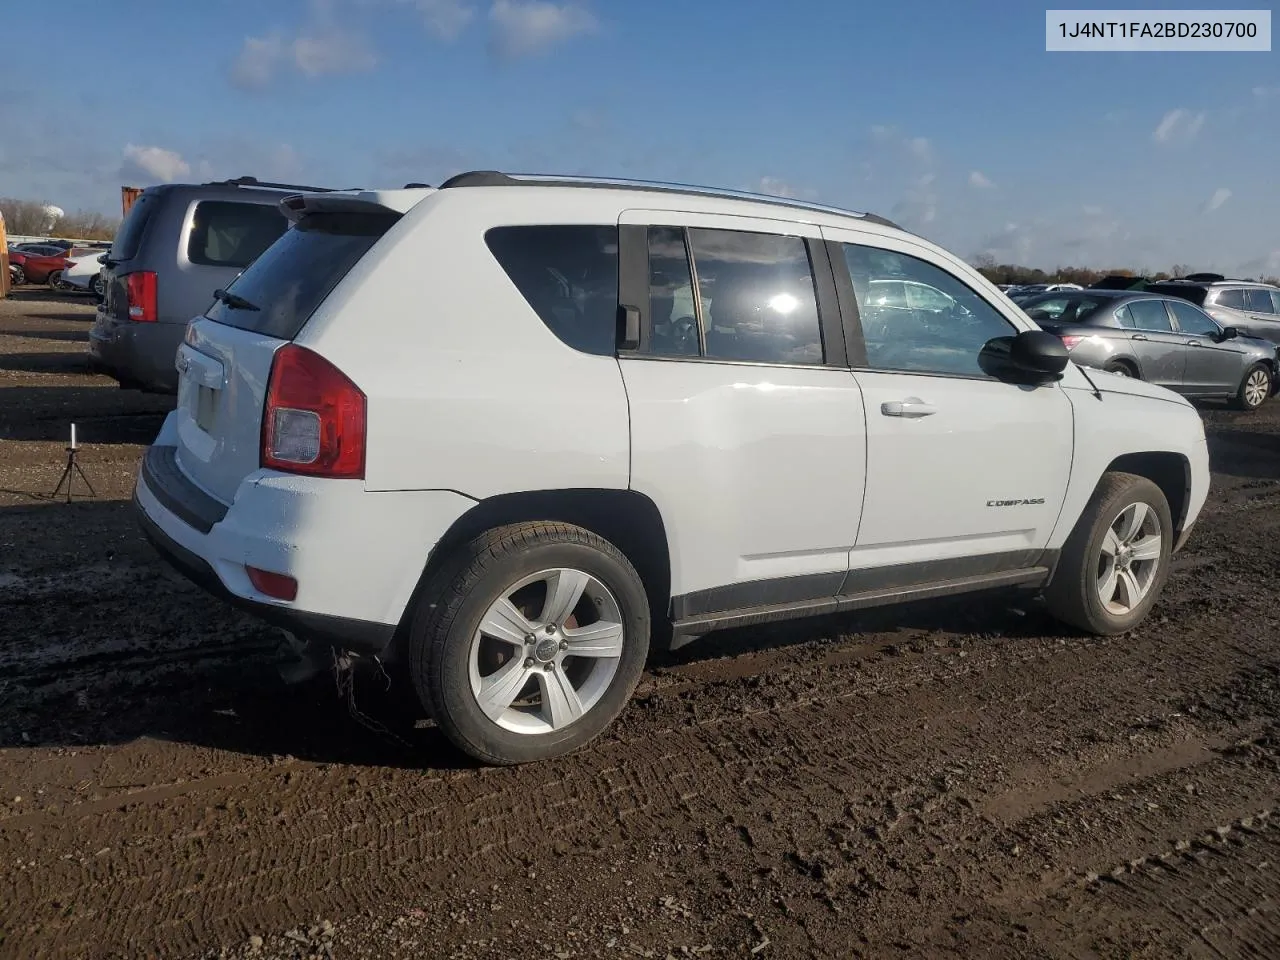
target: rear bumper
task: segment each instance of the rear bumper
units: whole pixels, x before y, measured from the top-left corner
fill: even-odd
[[[408,609],[432,548],[474,501],[449,491],[366,492],[362,481],[310,478],[257,470],[242,479],[229,506],[194,483],[179,462],[174,414],[170,415],[155,444],[146,454],[135,485],[134,502],[143,529],[160,554],[177,570],[213,594],[304,637],[363,653],[385,653]],[[257,592],[248,576],[248,566],[294,577],[299,589],[294,601],[285,601]]]
[[[122,385],[168,394],[177,394],[178,374],[175,365],[176,353],[185,335],[186,325],[178,323],[145,323],[119,322],[100,308],[90,330],[88,352],[94,365],[116,378]]]
[[[173,539],[146,513],[135,491],[134,503],[143,532],[156,550],[174,569],[211,594],[253,614],[302,638],[332,645],[341,648],[376,654],[386,649],[395,634],[396,626],[356,620],[304,611],[256,601],[236,594],[229,590],[208,562]]]

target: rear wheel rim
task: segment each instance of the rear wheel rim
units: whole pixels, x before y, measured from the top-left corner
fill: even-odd
[[[1270,377],[1265,370],[1257,369],[1252,372],[1246,380],[1244,394],[1246,403],[1250,406],[1259,406],[1266,398],[1269,388]]]
[[[1107,613],[1117,616],[1128,616],[1148,597],[1155,583],[1163,553],[1163,533],[1158,512],[1145,502],[1138,501],[1123,508],[1107,529],[1100,547],[1097,565],[1096,587],[1099,600]]]
[[[513,734],[536,735],[561,731],[582,719],[601,701],[617,674],[626,640],[620,605],[606,585],[593,575],[574,568],[553,568],[525,577],[508,587],[488,608],[471,640],[468,661],[470,688],[476,704],[489,720]]]
[[[1112,368],[1111,372],[1124,377],[1132,377],[1132,374],[1128,367],[1123,365],[1118,365]]]

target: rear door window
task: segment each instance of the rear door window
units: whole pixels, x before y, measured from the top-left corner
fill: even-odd
[[[1274,313],[1272,302],[1271,292],[1267,289],[1257,288],[1251,288],[1246,291],[1246,301],[1248,309],[1253,313]]]
[[[618,323],[618,234],[616,225],[539,225],[495,227],[485,233],[486,243],[496,260],[545,325],[566,345],[589,354],[612,356],[616,350]]]
[[[1142,300],[1132,302],[1128,306],[1133,322],[1133,329],[1163,332],[1173,332],[1172,322],[1163,302],[1158,300]]]
[[[251,263],[285,231],[289,223],[275,204],[256,204],[228,201],[201,201],[196,204],[193,223],[187,244],[187,258],[192,263],[211,266],[243,268]]]
[[[1219,291],[1214,299],[1214,303],[1218,306],[1241,310],[1245,309],[1245,301],[1244,290],[1241,288],[1227,288]]]
[[[311,316],[337,284],[399,218],[399,214],[315,213],[307,215],[270,246],[226,289],[250,304],[234,306],[217,299],[206,313],[207,318],[223,324],[281,339],[294,339]]]

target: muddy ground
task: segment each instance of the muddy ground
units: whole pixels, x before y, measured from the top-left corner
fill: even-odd
[[[286,688],[275,673],[277,635],[166,572],[137,531],[128,501],[137,460],[159,425],[168,401],[120,389],[83,365],[91,305],[25,290],[0,305],[0,957],[404,957],[1263,957],[1280,955],[1280,607],[1280,399],[1253,416],[1206,407],[1214,469],[1212,498],[1155,614],[1138,632],[1111,640],[1082,637],[1055,626],[1032,604],[1001,599],[942,603],[719,636],[654,662],[622,721],[589,749],[566,759],[515,769],[476,769],[427,724],[407,725],[371,676],[361,679],[355,703],[376,730],[354,718],[328,678]],[[76,420],[95,499],[68,505],[43,498],[57,484],[70,420]]]

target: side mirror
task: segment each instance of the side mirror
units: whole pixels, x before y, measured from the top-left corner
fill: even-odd
[[[1059,380],[1070,359],[1067,347],[1059,336],[1044,330],[1022,331],[1015,336],[994,338],[985,345],[979,357],[980,367],[990,375],[1005,381],[1027,385],[1038,385]]]
[[[1221,329],[1220,334],[1215,338],[1219,343],[1227,340],[1235,339],[1240,336],[1238,328],[1231,326],[1226,326]]]

